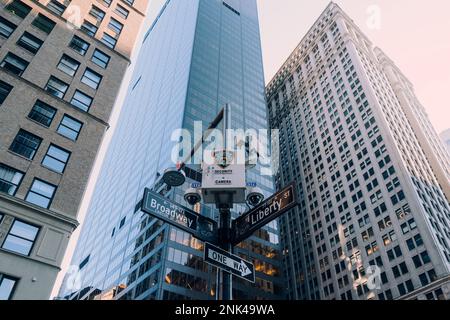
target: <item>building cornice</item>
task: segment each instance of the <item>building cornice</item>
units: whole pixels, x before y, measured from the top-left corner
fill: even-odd
[[[19,207],[26,211],[32,211],[39,215],[46,217],[53,220],[57,220],[67,225],[71,228],[74,229],[78,227],[79,223],[76,219],[64,213],[54,211],[37,206],[26,201],[0,192],[0,200],[11,205],[15,207]]]

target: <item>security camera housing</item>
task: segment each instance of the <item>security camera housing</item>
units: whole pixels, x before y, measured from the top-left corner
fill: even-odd
[[[261,189],[257,187],[253,187],[255,188],[248,188],[247,198],[246,198],[249,205],[255,207],[261,203],[264,199],[264,195]]]
[[[185,201],[191,205],[193,206],[194,205],[200,202],[202,198],[199,189],[194,188],[190,188],[185,192],[184,197]]]

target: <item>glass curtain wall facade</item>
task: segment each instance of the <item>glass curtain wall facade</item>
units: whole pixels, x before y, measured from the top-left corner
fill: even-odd
[[[136,206],[142,197],[144,188],[153,186],[164,169],[173,165],[171,155],[174,144],[171,140],[172,133],[179,128],[194,129],[194,121],[202,121],[204,128],[212,121],[225,103],[231,103],[233,110],[233,126],[241,128],[267,129],[267,124],[263,74],[256,1],[233,1],[203,0],[189,1],[174,0],[167,1],[145,38],[120,118],[101,171],[72,263],[81,269],[82,289],[75,292],[63,284],[59,295],[72,299],[198,299],[216,299],[216,268],[208,265],[203,260],[203,244],[189,235],[142,213]],[[282,297],[281,263],[278,258],[279,250],[277,223],[273,223],[241,245],[235,252],[254,262],[257,272],[257,285],[248,285],[234,278],[234,298],[251,299],[274,299]],[[197,167],[186,168],[187,180],[184,186],[168,192],[167,196],[184,205],[183,192],[191,182],[202,180]],[[257,183],[268,195],[273,191],[272,178],[258,175],[256,169],[248,174],[248,179]],[[211,218],[217,218],[217,212],[209,207],[195,208]],[[233,213],[243,212],[245,208],[236,207]]]

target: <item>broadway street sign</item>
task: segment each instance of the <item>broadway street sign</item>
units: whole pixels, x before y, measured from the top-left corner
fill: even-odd
[[[278,217],[296,205],[295,188],[295,184],[291,184],[265,201],[257,207],[249,211],[233,221],[233,246],[241,242],[253,234],[254,232]]]
[[[144,194],[141,210],[146,213],[164,221],[191,234],[195,237],[203,241],[217,243],[217,223],[213,220],[200,215],[194,211],[178,204],[146,188]]]
[[[254,265],[248,261],[244,260],[238,256],[227,252],[207,242],[206,241],[204,249],[204,258],[206,262],[231,273],[236,276],[240,277],[250,282],[255,283],[255,274]]]

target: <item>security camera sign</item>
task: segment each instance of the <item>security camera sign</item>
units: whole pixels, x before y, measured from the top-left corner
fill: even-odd
[[[194,211],[178,204],[154,192],[149,189],[145,189],[141,209],[144,212],[152,216],[162,220],[170,224],[191,234],[195,237],[203,241],[207,241],[215,243],[217,240],[217,223],[213,220],[200,215]]]
[[[261,204],[233,221],[233,244],[238,244],[250,236],[256,231],[296,205],[295,189],[295,185],[291,184],[265,201]]]
[[[236,164],[234,160],[234,153],[226,151],[222,151],[220,152],[214,152],[215,163],[211,164],[204,163],[202,170],[202,194],[204,203],[216,203],[216,195],[226,193],[234,195],[233,203],[243,203],[245,200],[246,178],[245,171],[245,164]]]

